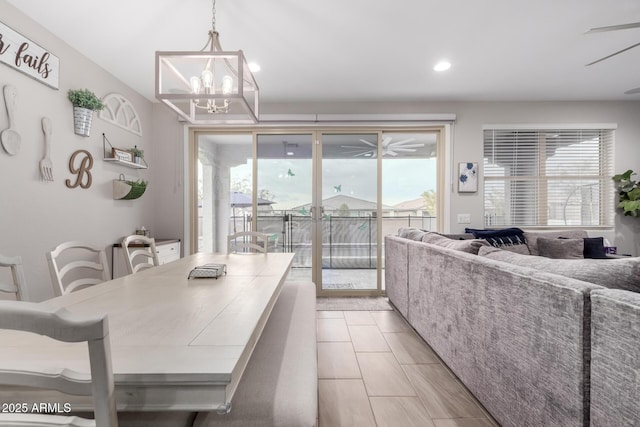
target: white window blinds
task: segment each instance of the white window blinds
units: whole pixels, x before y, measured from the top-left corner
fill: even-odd
[[[611,226],[613,215],[613,189],[612,174],[614,129],[550,129],[544,130],[484,129],[484,209],[485,227],[513,226],[524,227]]]

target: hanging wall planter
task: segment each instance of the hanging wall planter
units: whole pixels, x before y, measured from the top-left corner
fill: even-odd
[[[90,134],[92,119],[93,111],[87,108],[73,107],[74,119],[74,132],[75,134],[88,137]]]
[[[87,89],[82,89],[80,90],[69,90],[68,94],[68,98],[73,105],[74,119],[74,133],[78,135],[87,137],[90,136],[91,125],[92,121],[93,111],[98,111],[103,109],[104,105],[102,102],[94,93]]]
[[[136,199],[142,196],[146,190],[147,185],[147,181],[129,181],[125,180],[124,175],[120,173],[120,178],[117,180],[113,180],[113,198],[117,200],[127,200]]]

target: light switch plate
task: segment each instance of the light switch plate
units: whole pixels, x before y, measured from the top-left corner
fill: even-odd
[[[464,214],[458,214],[457,219],[458,224],[470,224],[470,214],[466,213]]]

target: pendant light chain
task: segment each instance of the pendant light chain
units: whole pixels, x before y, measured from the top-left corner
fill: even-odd
[[[212,0],[212,32],[216,33],[216,0]]]

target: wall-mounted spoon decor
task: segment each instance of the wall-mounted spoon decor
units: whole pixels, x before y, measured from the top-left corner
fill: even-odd
[[[52,163],[50,159],[51,133],[52,135],[52,124],[50,118],[46,117],[42,117],[42,127],[44,135],[45,148],[45,152],[44,156],[40,161],[39,166],[40,168],[41,178],[46,181],[54,181],[52,170]]]
[[[17,102],[17,91],[15,87],[11,85],[6,85],[4,88],[4,96],[7,112],[9,124],[9,127],[0,133],[0,141],[5,151],[10,155],[16,155],[19,151],[21,142],[21,138],[19,134],[15,129],[14,114]]]

